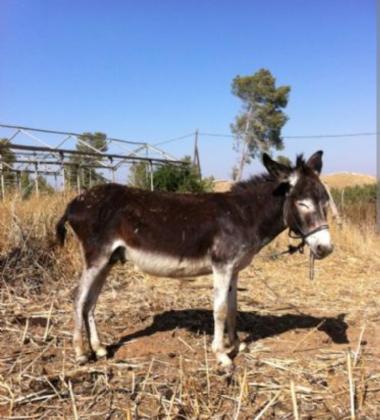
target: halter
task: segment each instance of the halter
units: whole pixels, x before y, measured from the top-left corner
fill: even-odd
[[[306,233],[303,233],[301,229],[297,226],[298,231],[300,232],[299,234],[294,231],[290,228],[289,227],[288,236],[294,239],[302,239],[303,242],[305,242],[306,238],[307,238],[315,233],[316,233],[323,230],[327,230],[329,229],[329,225],[327,224],[323,224],[317,227],[318,228],[313,229]]]
[[[297,226],[298,233],[297,233],[289,227],[288,236],[293,239],[301,239],[301,242],[297,246],[292,245],[288,245],[288,249],[279,253],[273,254],[270,259],[276,259],[280,256],[286,254],[292,255],[297,252],[304,253],[304,247],[306,243],[306,238],[320,231],[329,229],[329,224],[322,224],[316,228],[309,231],[305,233]],[[315,257],[313,253],[310,248],[309,265],[309,276],[310,280],[314,280],[314,265]]]

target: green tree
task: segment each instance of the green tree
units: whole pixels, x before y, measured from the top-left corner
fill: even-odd
[[[276,160],[276,161],[286,166],[291,167],[292,165],[292,164],[291,160],[287,157],[283,155],[279,155],[275,158]]]
[[[36,192],[36,184],[35,179],[30,176],[29,172],[22,171],[20,175],[20,180],[21,194],[23,199],[27,198],[31,195]],[[46,178],[41,175],[38,175],[38,188],[40,194],[51,194],[55,191],[53,187],[47,182]]]
[[[132,186],[136,188],[145,189],[150,189],[150,182],[149,165],[144,161],[139,161],[141,162],[136,162],[131,165],[129,172],[128,181],[128,185]]]
[[[276,80],[268,69],[261,69],[252,75],[242,77],[238,75],[234,78],[232,84],[232,93],[242,100],[243,107],[243,111],[236,117],[235,122],[231,125],[231,129],[236,137],[236,142],[235,147],[239,150],[241,155],[239,164],[235,172],[237,180],[241,180],[244,165],[256,157],[264,152],[268,152],[272,149],[281,150],[283,147],[283,141],[281,137],[281,131],[288,118],[282,110],[287,106],[290,86],[282,86],[276,87]]]
[[[2,138],[0,141],[0,157],[2,165],[2,171],[4,179],[5,188],[9,190],[14,187],[16,179],[15,173],[12,171],[15,160],[15,155],[13,151],[9,148],[10,142],[8,138]]]
[[[31,175],[27,172],[21,172],[20,178],[21,194],[23,198],[26,198],[30,196],[34,190],[34,183],[30,176]]]
[[[67,182],[72,188],[76,188],[79,176],[81,187],[88,188],[96,184],[105,182],[105,178],[97,170],[91,166],[100,164],[98,163],[105,160],[101,155],[97,156],[93,156],[71,155],[69,161],[71,165],[66,167],[65,172]],[[104,152],[108,150],[106,139],[107,138],[106,134],[99,132],[92,133],[88,132],[84,132],[78,139],[76,150],[81,152],[90,153],[96,153],[95,149]]]
[[[195,193],[200,192],[211,191],[213,183],[211,178],[200,179],[197,166],[192,165],[190,157],[186,156],[182,160],[187,164],[182,166],[164,165],[154,168],[153,177],[153,185],[155,190],[174,192],[190,192]],[[150,189],[150,179],[149,166],[144,162],[139,162],[139,163],[132,165],[129,177],[129,185],[139,188],[146,189]]]

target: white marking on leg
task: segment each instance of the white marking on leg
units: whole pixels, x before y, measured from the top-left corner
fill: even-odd
[[[105,347],[102,345],[100,340],[98,334],[95,321],[94,312],[94,308],[89,311],[88,316],[88,324],[90,340],[91,347],[92,349],[96,354],[99,358],[105,357],[107,355],[107,351]]]
[[[95,317],[95,309],[98,298],[107,276],[109,272],[109,266],[102,268],[93,283],[90,289],[88,296],[88,301],[84,307],[84,317],[87,318],[87,331],[92,350],[95,352],[98,357],[103,357],[107,355],[107,351],[105,347],[101,345],[101,343],[96,326]]]
[[[74,313],[74,325],[73,342],[77,360],[80,363],[84,363],[87,358],[84,351],[83,342],[82,332],[84,324],[84,312],[85,306],[88,301],[88,296],[92,285],[99,274],[101,270],[104,265],[104,261],[103,264],[98,265],[87,268],[84,269],[82,274],[76,299],[75,298]]]
[[[213,266],[214,284],[214,337],[212,345],[212,350],[216,353],[217,361],[226,367],[233,363],[226,353],[223,341],[225,324],[228,312],[228,298],[229,290],[233,275],[232,265],[219,267]]]

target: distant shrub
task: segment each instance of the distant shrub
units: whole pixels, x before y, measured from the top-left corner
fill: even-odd
[[[187,165],[181,166],[167,165],[163,165],[155,168],[153,174],[153,182],[154,190],[173,192],[188,192],[195,193],[212,191],[213,187],[213,178],[201,178],[198,173],[197,168],[191,164],[191,159],[186,156],[183,160]],[[149,168],[145,161],[132,166],[129,177],[129,185],[139,188],[146,189],[150,189],[150,179]]]
[[[337,206],[344,217],[358,224],[374,224],[376,219],[376,210],[377,184],[370,184],[366,185],[359,185],[342,188],[332,188],[331,192]]]
[[[357,185],[341,189],[333,188],[331,191],[335,200],[336,198],[337,202],[344,200],[345,204],[364,203],[376,203],[377,185],[375,184],[369,184],[367,185]]]

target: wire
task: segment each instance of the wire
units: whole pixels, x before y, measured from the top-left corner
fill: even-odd
[[[319,138],[338,138],[353,137],[374,136],[378,134],[377,132],[362,132],[361,133],[357,133],[335,134],[328,134],[306,135],[299,135],[291,136],[289,135],[281,136],[285,139],[296,139]],[[235,138],[236,136],[232,134],[213,133],[201,132],[198,134],[200,135],[212,137],[216,137]]]
[[[160,143],[155,143],[154,146],[158,146],[161,145],[166,144],[177,141],[187,138],[192,137],[196,134],[194,133],[195,132],[191,133],[178,137],[163,141],[159,142]]]
[[[237,137],[231,134],[212,133],[203,132],[199,132],[199,135],[207,136],[212,137],[228,137],[232,138]]]
[[[379,133],[373,132],[364,132],[362,133],[355,133],[335,134],[330,134],[310,135],[305,135],[289,136],[285,136],[283,137],[289,139],[306,138],[337,138],[352,137],[373,136],[377,135]]]

